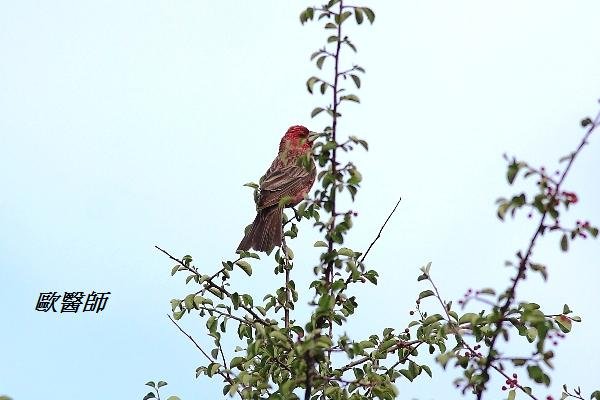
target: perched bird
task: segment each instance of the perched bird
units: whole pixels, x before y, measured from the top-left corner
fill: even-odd
[[[238,250],[248,250],[252,248],[258,251],[270,252],[275,246],[281,246],[282,240],[282,219],[283,207],[291,207],[300,203],[310,190],[316,177],[316,167],[312,158],[312,148],[313,138],[307,127],[296,125],[290,127],[280,141],[279,152],[269,168],[259,182],[258,196],[255,198],[256,202],[257,214],[251,226],[247,229],[244,237],[239,245]],[[301,161],[302,157],[308,157],[309,166],[303,165]]]

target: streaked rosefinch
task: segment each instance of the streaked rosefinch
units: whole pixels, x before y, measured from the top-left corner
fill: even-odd
[[[316,176],[316,168],[311,155],[312,151],[312,138],[308,129],[303,126],[296,125],[289,128],[281,140],[278,154],[267,171],[259,182],[259,189],[256,201],[257,214],[252,224],[247,230],[244,237],[239,245],[238,250],[248,250],[252,248],[258,251],[270,252],[275,246],[281,246],[282,240],[282,219],[283,207],[291,207],[297,205],[307,195],[313,184]],[[308,156],[309,166],[302,165],[301,159]]]

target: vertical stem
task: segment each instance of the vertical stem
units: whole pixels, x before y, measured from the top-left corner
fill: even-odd
[[[285,272],[285,283],[286,301],[284,307],[284,321],[285,327],[287,330],[290,326],[290,310],[289,306],[291,302],[290,293],[290,275],[291,267],[288,256],[287,249],[287,245],[285,241],[285,237],[282,237],[282,244],[283,255],[285,259],[285,264],[284,268]]]
[[[336,142],[338,111],[339,102],[338,97],[339,63],[342,37],[341,34],[341,20],[337,25],[337,39],[335,55],[333,90],[333,100],[332,133],[332,141]],[[337,145],[332,149],[331,166],[331,171],[334,178],[330,193],[330,199],[332,207],[331,211],[332,221],[329,230],[330,233],[334,231],[336,226],[336,219],[337,215],[336,210],[337,173]],[[327,289],[333,297],[332,285],[333,275],[333,260],[328,262],[325,274]],[[332,253],[334,242],[331,233],[328,240],[328,252]],[[330,316],[329,321],[329,336],[333,337],[332,319]],[[341,16],[343,8],[343,0],[339,1],[339,12],[335,15]],[[328,355],[331,356],[331,350]]]
[[[290,312],[289,305],[291,301],[290,296],[290,290],[289,286],[290,278],[290,269],[286,265],[285,271],[285,275],[286,295],[286,306],[284,307],[285,317],[285,328],[289,330],[290,324]]]

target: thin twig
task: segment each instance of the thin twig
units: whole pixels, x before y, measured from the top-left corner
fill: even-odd
[[[209,362],[215,362],[215,360],[210,357],[202,348],[191,335],[190,335],[184,330],[181,327],[171,316],[167,314],[167,316],[171,321],[184,335],[188,337],[188,338],[195,346],[205,357]],[[235,384],[229,375],[229,373],[225,373],[223,370],[218,370],[217,373],[223,377],[231,386]],[[237,388],[237,392],[240,398],[243,398],[241,391]],[[226,368],[226,364],[222,367]]]
[[[401,197],[400,197],[392,210],[384,222],[379,231],[376,237],[371,243],[364,254],[363,255],[360,260],[360,262],[363,262],[371,249],[376,242],[381,236],[381,234],[386,225],[396,210],[398,206],[401,201]]]

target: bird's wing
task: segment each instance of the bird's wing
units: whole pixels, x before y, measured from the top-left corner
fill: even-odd
[[[307,170],[304,166],[294,163],[290,165],[282,166],[274,163],[260,180],[260,195],[257,206],[261,209],[278,204],[281,199],[287,196],[294,198],[302,190],[307,186],[311,186],[315,178],[316,170],[315,166],[311,162],[311,169]]]

